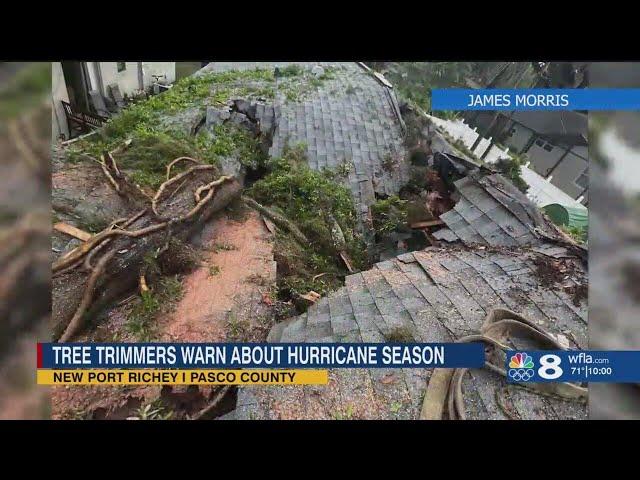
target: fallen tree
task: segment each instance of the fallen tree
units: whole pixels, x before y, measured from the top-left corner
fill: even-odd
[[[127,218],[116,219],[106,228],[55,260],[52,266],[53,278],[52,298],[53,302],[52,331],[53,339],[63,342],[72,340],[89,320],[117,298],[137,285],[145,255],[151,251],[157,259],[167,248],[172,237],[186,242],[206,221],[240,195],[242,185],[232,177],[218,176],[216,166],[202,164],[195,159],[187,159],[195,165],[172,177],[170,168],[181,159],[174,160],[167,169],[167,179],[152,196],[147,193],[118,168],[116,161],[108,151],[99,160],[91,158],[99,164],[108,182],[119,195],[124,196],[131,207],[131,215]],[[178,188],[168,188],[178,183]]]

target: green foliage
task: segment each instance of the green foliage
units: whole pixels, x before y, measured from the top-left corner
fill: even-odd
[[[174,412],[165,408],[159,400],[156,400],[152,402],[141,406],[136,410],[135,415],[132,419],[145,420],[168,420],[172,418],[174,414]]]
[[[226,327],[227,333],[227,337],[230,341],[237,342],[244,342],[248,341],[248,337],[250,328],[249,322],[244,318],[239,318],[233,311],[229,311],[227,321]]]
[[[113,117],[98,134],[78,142],[74,147],[74,151],[81,151],[97,157],[105,151],[113,149],[127,139],[142,140],[159,137],[166,135],[182,142],[188,141],[188,135],[173,131],[170,127],[162,127],[162,117],[173,115],[190,108],[199,108],[203,110],[209,105],[224,103],[232,97],[257,96],[274,98],[274,90],[271,84],[274,80],[273,71],[265,69],[254,70],[221,72],[187,77],[175,83],[173,87],[165,92],[128,106],[119,114]],[[232,131],[232,126],[224,126],[224,135],[218,135],[212,146],[206,136],[198,136],[189,147],[214,158],[229,150],[230,145],[240,138]],[[155,182],[154,173],[147,170],[139,178],[145,182]],[[200,158],[204,162],[213,163],[212,158]]]
[[[156,287],[156,291],[150,290],[143,292],[139,300],[128,314],[126,325],[126,330],[140,341],[149,341],[153,339],[155,327],[152,323],[160,313],[167,313],[171,311],[182,295],[182,285],[177,276],[170,276],[161,278]],[[145,256],[145,261],[153,262],[149,257]]]
[[[210,265],[208,270],[209,274],[210,277],[218,275],[220,273],[221,269],[218,265]]]
[[[280,69],[280,76],[285,77],[292,77],[301,75],[303,72],[303,68],[299,65],[296,64],[292,64],[287,66]]]
[[[213,136],[204,130],[194,136],[175,131],[155,131],[135,130],[128,136],[132,141],[130,146],[116,157],[120,168],[132,177],[135,182],[142,186],[155,190],[166,180],[166,165],[174,159],[183,156],[192,157],[206,164],[219,165],[221,158],[235,156],[245,165],[254,168],[264,163],[266,156],[256,140],[248,130],[235,124],[222,124],[214,127]],[[113,149],[116,145],[105,141],[99,136],[79,143],[78,149],[96,158],[108,150]],[[177,165],[172,172],[176,173],[188,167],[186,162]],[[81,155],[76,150],[75,155]]]
[[[147,341],[151,339],[152,333],[152,327],[151,322],[160,309],[160,303],[157,297],[150,291],[146,291],[141,296],[140,301],[136,304],[128,315],[126,327],[127,331],[135,336],[141,341]]]
[[[512,88],[518,87],[524,88],[533,86],[534,76],[529,62],[511,62],[508,66],[503,62],[392,62],[386,66],[385,76],[394,84],[394,88],[402,99],[421,108],[427,112],[431,111],[431,88],[459,87],[466,88],[477,86],[484,86],[495,79],[506,65],[506,70],[500,77],[500,82],[493,87]],[[443,112],[438,112],[438,116],[447,115]]]
[[[300,229],[310,241],[310,245],[300,245],[287,234],[279,233],[276,237],[275,251],[279,266],[286,274],[280,276],[279,286],[295,294],[305,294],[311,289],[322,294],[338,286],[336,277],[345,273],[331,232],[334,218],[344,234],[347,252],[351,257],[355,268],[361,268],[365,263],[363,243],[356,232],[356,216],[350,190],[337,181],[335,173],[327,170],[321,172],[313,170],[307,166],[304,144],[284,149],[282,158],[274,159],[268,164],[269,173],[252,186],[247,194],[259,202],[280,212]],[[321,273],[327,274],[317,278],[312,278]]]
[[[571,227],[561,226],[560,228],[574,240],[579,243],[586,243],[588,238],[588,232],[587,228],[576,226]]]
[[[322,247],[332,246],[329,224],[322,214],[331,213],[345,234],[352,237],[356,222],[354,207],[350,192],[346,187],[335,181],[335,174],[328,171],[319,172],[308,167],[304,158],[304,148],[286,149],[282,159],[274,160],[271,164],[272,172],[254,184],[249,194],[259,202],[278,207],[284,215],[298,225],[307,236]]]
[[[371,206],[371,210],[374,228],[378,233],[383,234],[389,233],[398,229],[406,225],[408,212],[407,201],[401,200],[398,196],[394,195],[383,200],[379,200]]]
[[[521,175],[521,166],[526,163],[526,157],[520,157],[512,154],[509,159],[501,158],[494,164],[494,168],[513,183],[520,191],[526,194],[529,186],[524,180]]]
[[[324,73],[317,77],[310,72],[301,68],[296,76],[284,76],[279,85],[279,89],[288,101],[297,102],[301,101],[307,94],[316,90],[327,81],[335,78],[336,67],[324,67]]]
[[[255,169],[264,165],[267,161],[267,155],[260,147],[257,141],[248,130],[233,124],[222,124],[214,127],[214,134],[213,141],[207,149],[211,156],[216,159],[233,155],[237,157],[242,165]]]

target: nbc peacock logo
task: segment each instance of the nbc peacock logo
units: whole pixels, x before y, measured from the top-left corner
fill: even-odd
[[[534,363],[532,357],[526,353],[522,352],[523,353],[517,353],[510,358],[508,376],[515,381],[529,381],[534,375]]]

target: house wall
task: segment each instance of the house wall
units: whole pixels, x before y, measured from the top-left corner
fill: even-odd
[[[102,92],[103,96],[109,96],[108,87],[109,84],[117,83],[122,95],[128,94],[129,95],[140,89],[140,81],[139,62],[125,62],[126,68],[124,71],[118,72],[117,67],[117,62],[99,62],[102,79],[102,83],[104,88]],[[154,81],[153,75],[166,75],[168,84],[175,82],[175,62],[142,62],[142,76],[143,88],[146,89],[151,86]],[[94,72],[93,62],[89,62],[88,68],[90,75],[93,89],[98,89],[97,79]]]
[[[102,79],[103,89],[102,94],[109,97],[108,85],[113,84],[118,84],[120,91],[122,95],[130,94],[140,89],[138,65],[138,62],[125,62],[126,69],[119,73],[117,68],[118,62],[99,62]],[[97,84],[92,77],[92,88],[99,89]],[[89,64],[90,75],[93,75],[93,67]]]
[[[173,83],[176,79],[176,62],[143,62],[143,75],[145,88],[150,87],[154,81],[153,75],[166,75],[166,79],[168,83]]]
[[[575,183],[579,176],[588,169],[588,162],[571,152],[565,156],[560,164],[553,170],[552,174],[551,183],[557,186],[573,198],[577,198],[584,189],[584,187]]]
[[[55,142],[59,139],[60,134],[64,134],[67,139],[69,138],[69,132],[65,114],[61,101],[69,102],[68,94],[66,86],[61,62],[52,62],[52,88],[51,92],[52,112],[52,141]]]
[[[504,141],[505,145],[509,147],[511,151],[519,154],[527,145],[534,132],[518,123],[514,123],[508,130]]]
[[[566,151],[566,150],[560,147],[556,146],[538,138],[533,143],[527,152],[526,152],[531,162],[531,166],[536,172],[545,177],[548,175],[549,170],[553,167]]]

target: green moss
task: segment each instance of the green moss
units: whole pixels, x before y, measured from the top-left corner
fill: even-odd
[[[383,200],[379,200],[371,206],[371,210],[374,230],[381,234],[389,233],[398,229],[406,225],[408,214],[407,201],[401,200],[398,196],[394,195]]]
[[[97,233],[105,229],[109,226],[109,222],[103,217],[97,216],[99,215],[95,215],[83,219],[79,224],[80,228],[90,233]]]
[[[395,327],[387,332],[384,336],[386,341],[394,343],[409,343],[415,341],[414,335],[410,328],[406,327]]]
[[[335,78],[336,69],[332,67],[324,67],[324,73],[317,77],[310,72],[301,69],[299,74],[295,76],[284,77],[281,81],[278,87],[288,101],[297,102],[301,101],[308,94],[315,91],[327,81]]]

